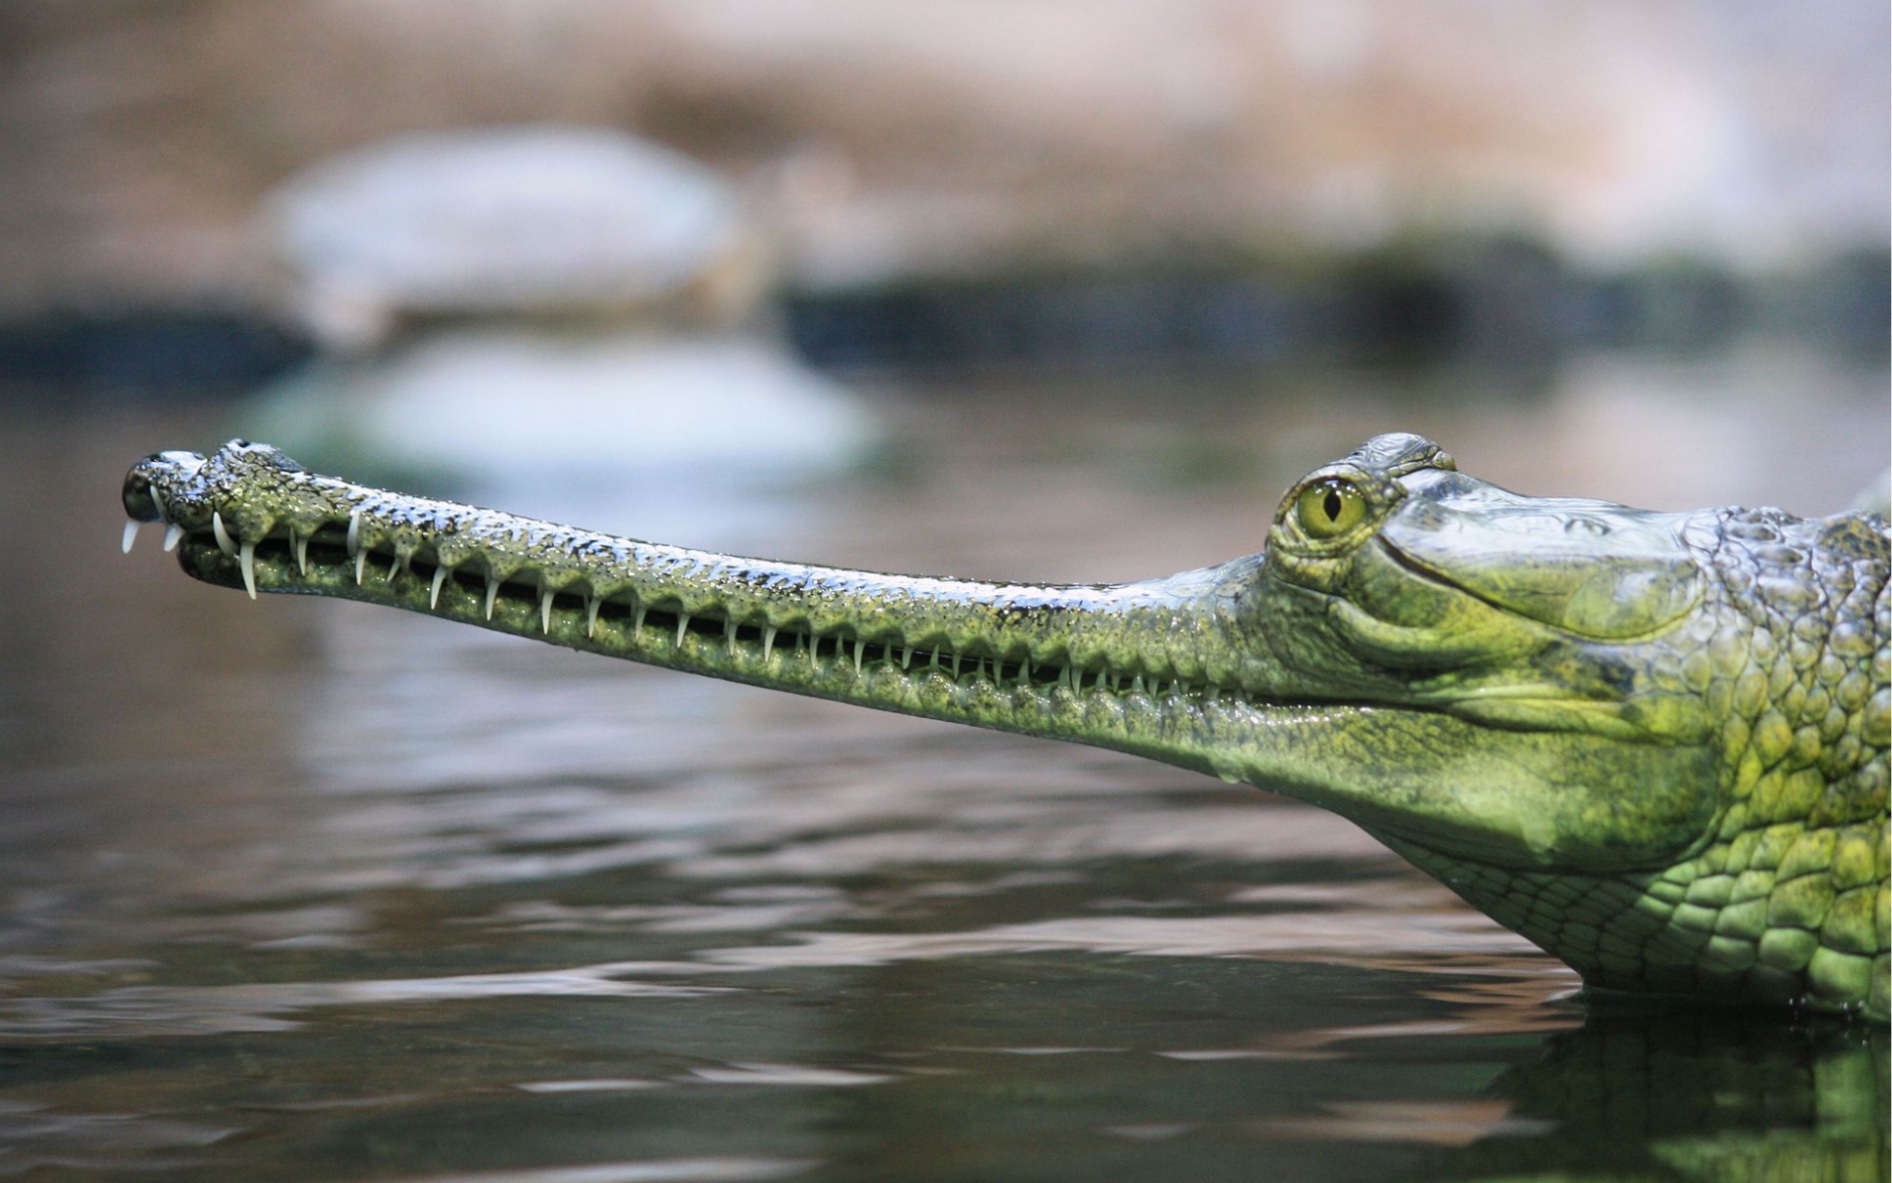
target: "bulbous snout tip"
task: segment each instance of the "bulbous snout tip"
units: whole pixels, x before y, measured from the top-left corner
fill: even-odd
[[[138,522],[165,522],[169,519],[158,487],[166,483],[174,484],[194,476],[206,461],[202,455],[186,451],[166,451],[152,454],[136,462],[127,473],[121,493],[123,507],[130,518]]]

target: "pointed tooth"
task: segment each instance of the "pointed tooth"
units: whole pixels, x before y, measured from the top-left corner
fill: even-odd
[[[240,545],[239,561],[246,590],[253,601],[257,598],[255,579],[254,560],[255,543],[246,541]]]
[[[174,549],[185,533],[184,528],[174,523],[166,525],[162,549],[168,553]]]
[[[901,665],[903,670],[909,669],[912,661],[914,650],[910,645],[903,648],[902,652]]]
[[[234,556],[236,552],[235,543],[223,523],[219,512],[213,511],[213,533],[220,550],[227,556]]]
[[[490,621],[493,615],[496,598],[499,588],[499,582],[489,570],[486,577],[484,604],[484,615],[486,620]]]
[[[1145,689],[1143,675],[1139,674],[1134,677],[1132,684],[1132,693],[1142,693]]]
[[[1019,682],[1021,686],[1029,687],[1031,679],[1031,669],[1028,657],[1021,660],[1019,668]]]
[[[598,614],[601,606],[601,600],[595,594],[591,594],[586,597],[587,639],[594,638]]]
[[[962,657],[956,650],[952,656],[951,667],[952,676],[957,680],[960,675]]]
[[[689,614],[679,611],[675,643],[675,647],[680,648],[682,644],[691,618]]]
[[[853,643],[854,670],[857,677],[861,674],[862,670],[865,642],[857,637]]]
[[[124,528],[121,543],[121,552],[127,554],[131,551],[140,527],[143,523],[135,519],[128,519]]]
[[[308,566],[307,551],[309,536],[291,528],[292,543],[298,566],[299,572],[305,577],[308,573]]]
[[[940,652],[937,646],[931,652],[930,668],[938,668],[940,665]]]
[[[633,624],[633,632],[641,632],[644,626],[647,612],[647,607],[640,602],[635,609]]]
[[[355,581],[358,587],[362,584],[365,573],[365,569],[368,553],[364,548],[355,552]]]
[[[549,635],[550,627],[550,619],[553,603],[554,594],[551,589],[542,587],[540,601],[542,625],[542,633]]]
[[[431,580],[429,605],[430,610],[436,608],[441,589],[449,575],[448,568],[444,565],[438,565]]]
[[[763,632],[763,649],[762,660],[766,665],[772,651],[777,632],[776,628],[772,626],[765,626]]]
[[[357,555],[361,548],[360,543],[361,511],[357,509],[351,512],[346,538],[347,551],[351,557]]]
[[[158,515],[158,520],[162,521],[169,525],[170,521],[167,507],[160,492],[156,486],[150,486],[148,492]]]
[[[732,657],[735,652],[738,627],[733,617],[726,615],[724,623],[724,633],[726,645],[726,652]]]

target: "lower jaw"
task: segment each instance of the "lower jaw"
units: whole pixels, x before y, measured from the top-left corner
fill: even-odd
[[[417,562],[405,569],[383,554],[348,556],[340,546],[310,544],[305,568],[285,542],[268,542],[254,550],[249,573],[258,592],[317,595],[395,607],[568,648],[711,677],[923,717],[1122,750],[1210,773],[1214,762],[1201,750],[1207,737],[1250,729],[1273,708],[1230,691],[1197,683],[1000,661],[993,657],[915,648],[836,632],[818,636],[679,611],[674,604],[641,606],[510,583],[489,586],[483,577],[460,574],[436,580],[434,567]],[[196,579],[237,590],[247,586],[241,562],[206,535],[190,535],[180,544],[180,564]]]

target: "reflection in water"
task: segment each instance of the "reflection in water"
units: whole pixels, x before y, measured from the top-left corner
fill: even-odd
[[[121,560],[114,490],[127,460],[156,446],[213,443],[215,429],[85,418],[0,425],[22,481],[0,482],[0,541],[34,577],[0,582],[0,613],[35,626],[0,632],[0,1174],[309,1180],[1036,1179],[1767,1178],[1737,1163],[1765,1158],[1780,1177],[1885,1178],[1885,1036],[1719,1015],[1591,1015],[1570,1001],[1574,977],[1329,815],[1153,764],[687,679],[348,605],[242,599],[182,581],[147,549]],[[1252,550],[1282,484],[1377,429],[1429,430],[1480,470],[1536,492],[1836,504],[1860,481],[1845,465],[1735,468],[1741,490],[1671,488],[1708,471],[1688,462],[1651,472],[1618,446],[1630,402],[1726,448],[1786,456],[1813,436],[1884,446],[1883,377],[1796,372],[1793,418],[1736,381],[1733,405],[1699,393],[1739,367],[1720,361],[1673,381],[1615,362],[1580,365],[1567,386],[1525,402],[1414,386],[1328,399],[1372,383],[1330,374],[1290,391],[1173,402],[1159,421],[1116,396],[887,401],[903,439],[881,472],[785,500],[777,553],[881,568],[1075,580],[1152,576]]]
[[[1507,1178],[1556,1171],[1591,1179],[1760,1180],[1882,1180],[1888,1177],[1888,1043],[1885,1027],[1797,1026],[1737,1011],[1681,1011],[1593,1016],[1581,1029],[1552,1037],[1538,1062],[1511,1068],[1489,1091],[1503,1107],[1508,1127],[1420,1168],[1414,1179]]]

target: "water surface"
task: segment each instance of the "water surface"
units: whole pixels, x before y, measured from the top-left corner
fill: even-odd
[[[355,605],[241,597],[184,580],[146,534],[131,560],[118,557],[117,484],[128,462],[157,447],[212,445],[233,426],[227,408],[9,415],[0,531],[15,564],[0,589],[0,1173],[42,1178],[373,1179],[605,1183],[612,1180],[1177,1179],[1750,1178],[1886,1178],[1885,1033],[1726,1012],[1586,1009],[1571,972],[1467,908],[1343,821],[1278,798],[1116,755],[904,719],[629,666]],[[875,392],[893,444],[858,471],[761,496],[702,486],[650,503],[508,505],[632,534],[687,527],[674,541],[885,569],[1006,578],[1126,580],[1214,562],[1258,547],[1280,488],[1378,429],[1425,430],[1479,474],[1530,493],[1598,495],[1661,508],[1740,501],[1828,511],[1886,463],[1885,378],[1773,354],[1682,362],[1587,357],[1535,376],[1321,374],[1213,389],[1156,381]]]

